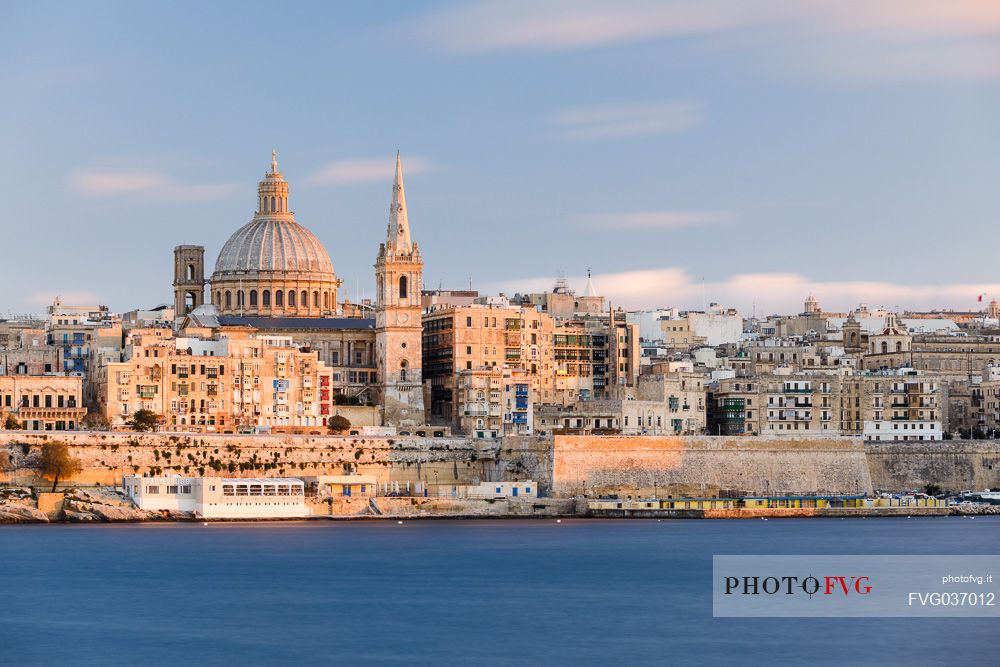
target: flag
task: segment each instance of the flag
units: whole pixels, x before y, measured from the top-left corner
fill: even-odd
[[[983,300],[983,294],[979,294],[981,295],[978,295],[978,301],[981,303]]]

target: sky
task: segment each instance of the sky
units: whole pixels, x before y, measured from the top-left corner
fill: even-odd
[[[424,287],[512,292],[550,288],[560,274],[581,292],[589,269],[599,292],[626,308],[697,308],[714,301],[751,313],[798,312],[809,292],[828,310],[845,310],[861,303],[892,308],[976,308],[979,294],[1000,297],[1000,2],[961,0],[634,2],[553,1],[328,3],[176,2],[20,3],[2,0],[6,31],[0,46],[2,234],[0,238],[0,313],[42,312],[56,294],[66,303],[104,303],[118,312],[172,301],[172,247],[181,244],[204,244],[208,272],[228,235],[250,220],[272,147],[290,187],[290,208],[325,245],[350,299],[373,295],[375,251],[385,234],[395,152],[402,151],[411,228],[424,256]]]

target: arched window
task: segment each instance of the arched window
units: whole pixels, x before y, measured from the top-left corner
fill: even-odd
[[[275,212],[275,199],[273,195],[270,199],[270,210],[271,212]]]
[[[884,341],[881,344],[881,351],[883,354],[888,352],[888,343]]]
[[[401,365],[399,377],[400,377],[400,382],[407,382],[407,369],[408,363],[405,359],[401,361]]]
[[[262,305],[265,307],[270,307],[270,290],[262,290]]]
[[[239,290],[237,293],[237,306],[242,308],[245,304],[245,295],[243,290]]]
[[[329,310],[329,293],[328,291],[324,291],[323,298],[323,306],[324,310]]]
[[[187,280],[193,281],[195,276],[195,268],[193,264],[189,264],[187,267]]]
[[[215,303],[216,307],[221,306],[221,292],[217,291],[215,294]]]
[[[225,308],[228,309],[232,307],[232,298],[231,291],[227,290],[225,293]]]
[[[296,296],[294,290],[288,290],[288,308],[294,308],[296,304]]]
[[[407,299],[407,280],[406,276],[401,276],[399,280],[399,299]]]
[[[300,297],[300,306],[303,308],[308,308],[309,306],[308,292],[302,289]]]
[[[897,342],[896,345],[896,352],[902,352],[903,348],[902,342]]]
[[[313,294],[313,307],[318,309],[320,306],[320,300],[319,291],[314,291]]]
[[[276,290],[274,294],[275,300],[275,304],[278,308],[283,306],[283,297],[284,293],[280,290]]]
[[[251,290],[249,293],[249,305],[256,308],[258,299],[257,300],[258,295],[256,290]]]

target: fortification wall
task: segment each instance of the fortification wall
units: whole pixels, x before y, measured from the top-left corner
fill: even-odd
[[[938,484],[942,489],[951,491],[976,490],[1000,487],[1000,441],[961,441],[880,443],[871,442],[864,445],[874,488],[881,490],[920,489],[927,484]]]
[[[43,433],[0,431],[0,451],[8,451],[14,468],[0,475],[0,482],[42,486],[36,467],[42,444],[57,439],[67,444],[84,469],[62,485],[113,484],[129,473],[254,476],[340,474],[347,470],[377,477],[382,482],[423,483],[435,491],[482,481],[534,479],[542,493],[560,497],[579,495],[715,495],[722,489],[748,494],[848,494],[921,488],[926,484],[937,484],[947,490],[1000,488],[1000,441],[964,441],[863,444],[859,439],[845,438],[567,436],[501,439],[281,435],[155,434],[88,432]]]
[[[617,494],[639,496],[664,495],[685,496],[715,495],[721,490],[733,490],[745,494],[850,494],[871,492],[872,484],[862,441],[849,438],[688,437],[554,436],[552,493],[557,496]]]
[[[56,440],[66,443],[72,455],[82,463],[83,470],[65,483],[84,484],[115,484],[124,474],[161,473],[196,476],[205,475],[261,476],[341,474],[348,470],[367,475],[374,475],[382,482],[421,482],[433,488],[500,480],[529,479],[536,469],[524,465],[516,455],[511,463],[502,459],[500,442],[457,437],[439,438],[342,436],[183,434],[154,433],[61,432],[57,433],[0,432],[0,448],[9,452],[14,467],[0,480],[27,485],[43,485],[35,468],[43,443]],[[541,441],[526,439],[523,450],[549,450]]]

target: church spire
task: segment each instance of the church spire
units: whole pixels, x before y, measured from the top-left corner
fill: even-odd
[[[592,280],[590,267],[587,271],[587,281],[584,296],[587,297],[594,297],[598,296]]]
[[[393,254],[406,254],[412,250],[406,204],[400,155],[397,150],[395,173],[390,208],[390,216],[387,234],[387,249]]]

